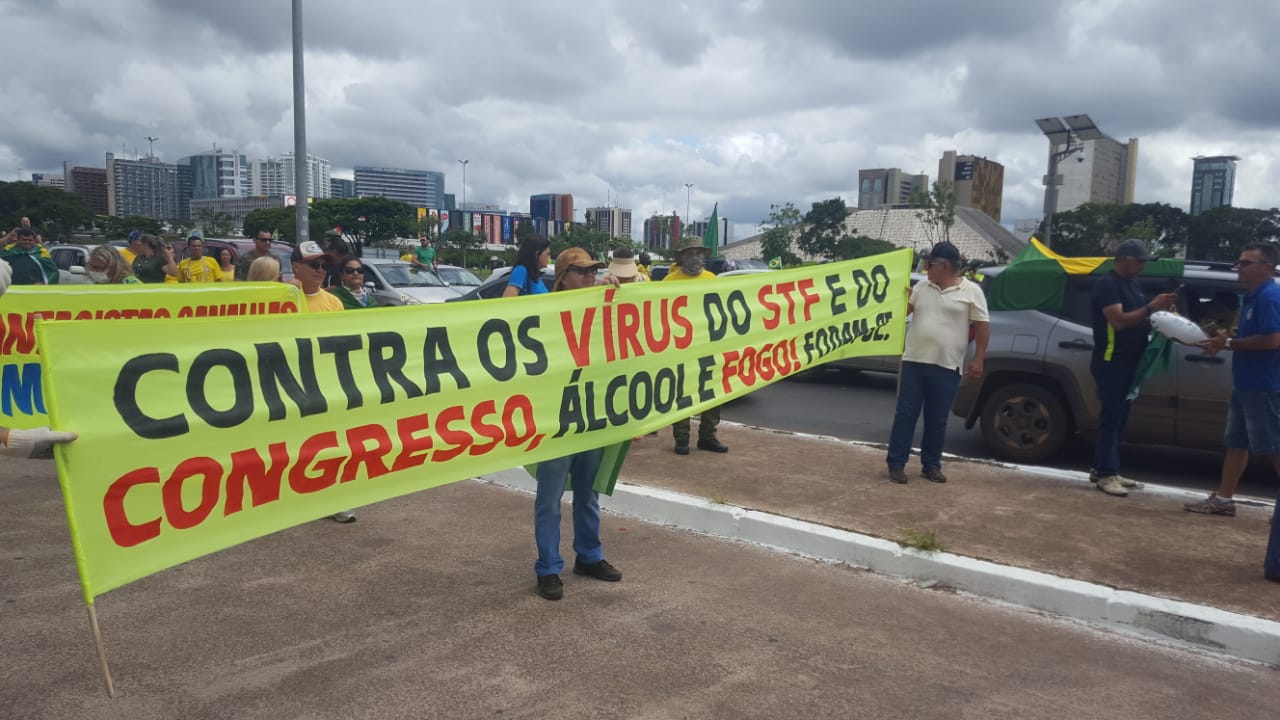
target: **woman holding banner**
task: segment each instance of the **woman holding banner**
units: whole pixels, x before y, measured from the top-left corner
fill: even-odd
[[[76,433],[53,431],[46,427],[25,430],[11,429],[0,427],[0,456],[26,458],[51,458],[54,444],[76,440]],[[0,259],[0,297],[8,288],[12,278],[12,269],[5,260]]]
[[[523,295],[540,294],[549,292],[541,278],[541,273],[550,263],[550,242],[544,235],[531,235],[522,239],[518,252],[516,263],[508,277],[508,285],[501,297],[513,297]]]

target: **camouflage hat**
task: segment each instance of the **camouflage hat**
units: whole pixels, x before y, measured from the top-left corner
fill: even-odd
[[[702,238],[690,235],[682,238],[674,244],[672,250],[677,254],[685,250],[696,248],[706,250],[708,249],[703,245]]]

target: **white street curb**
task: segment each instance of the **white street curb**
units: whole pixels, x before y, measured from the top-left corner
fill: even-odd
[[[654,523],[704,533],[915,580],[931,580],[970,593],[1160,641],[1184,644],[1203,650],[1280,667],[1280,623],[1217,608],[1161,598],[943,552],[926,553],[879,538],[725,504],[661,489],[618,483],[612,496],[601,496],[601,506],[608,511]],[[487,475],[480,480],[515,490],[533,492],[537,485],[522,468]]]

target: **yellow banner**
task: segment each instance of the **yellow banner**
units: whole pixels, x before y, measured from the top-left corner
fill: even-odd
[[[657,282],[494,300],[281,317],[150,322],[129,326],[128,342],[121,342],[118,323],[38,322],[46,395],[54,428],[80,432],[80,439],[58,449],[57,462],[86,600],[170,566],[326,515],[466,478],[617,443],[670,424],[813,366],[838,358],[901,353],[910,251],[900,251],[850,262],[701,281]]]
[[[0,299],[0,426],[27,429],[48,424],[41,380],[41,369],[35,331],[36,320],[146,320],[180,318],[237,317],[267,314],[296,313],[305,308],[299,288],[281,283],[231,283],[226,284],[13,286]],[[129,344],[133,334],[132,326],[110,330],[110,344]]]

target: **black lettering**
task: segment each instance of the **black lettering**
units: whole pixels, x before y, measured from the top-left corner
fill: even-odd
[[[117,412],[125,424],[139,436],[148,439],[162,439],[179,436],[190,432],[189,424],[184,415],[179,414],[164,418],[154,418],[143,412],[137,401],[138,385],[145,374],[155,371],[179,372],[177,357],[169,352],[143,355],[132,358],[124,364],[119,373],[114,387],[113,400]]]
[[[407,398],[412,399],[423,395],[423,390],[409,380],[403,371],[407,358],[407,352],[401,335],[393,332],[377,332],[368,334],[369,342],[369,362],[372,375],[381,393],[381,404],[389,404],[395,401],[395,391],[391,384],[392,380],[405,391]]]
[[[229,349],[205,350],[196,357],[188,374],[186,384],[186,394],[189,405],[207,424],[218,428],[232,428],[251,418],[253,407],[253,387],[247,362],[243,356]],[[226,410],[215,409],[209,402],[207,389],[209,375],[217,368],[225,368],[230,375],[230,388],[234,396],[232,405]],[[225,388],[220,387],[212,394],[220,399],[226,396]]]
[[[467,389],[470,385],[470,381],[460,369],[456,357],[451,348],[446,327],[427,328],[423,351],[426,394],[438,393],[441,389],[440,376],[447,374],[453,377],[457,389]]]
[[[625,411],[623,412],[616,411],[615,399],[619,391],[627,387],[627,376],[623,375],[619,375],[611,379],[608,385],[605,401],[605,408],[609,423],[615,427],[625,425],[628,421],[628,417]]]
[[[750,330],[752,314],[742,290],[734,290],[729,295],[729,311],[734,331],[739,335],[746,335]]]
[[[332,354],[340,384],[347,398],[347,410],[363,407],[363,397],[358,385],[355,380],[351,364],[350,353],[363,348],[363,337],[356,335],[324,337],[316,339],[321,354]]]
[[[707,386],[713,381],[713,371],[716,365],[716,358],[713,354],[712,356],[704,356],[698,359],[699,370],[698,377],[698,394],[700,402],[705,402],[714,399],[715,395],[714,389]]]
[[[640,371],[632,375],[629,390],[629,407],[632,420],[643,420],[651,413],[653,401],[653,381],[648,372]]]
[[[491,377],[500,382],[512,379],[516,372],[516,362],[514,341],[510,327],[504,319],[495,318],[486,321],[481,327],[477,336],[477,348],[479,359],[481,364]],[[495,334],[499,337],[501,344],[500,352],[504,352],[501,365],[495,363],[493,359],[491,339]]]
[[[704,298],[704,313],[707,320],[709,339],[713,342],[724,338],[727,332],[728,320],[720,296],[715,293],[708,293]]]
[[[563,389],[558,432],[552,437],[559,438],[566,434],[572,425],[576,434],[585,431],[585,424],[582,411],[582,401],[577,384],[581,375],[581,368],[572,372],[570,384]]]
[[[842,314],[846,311],[847,307],[844,302],[840,302],[840,297],[847,293],[847,289],[840,283],[840,276],[837,274],[832,274],[825,277],[826,283],[831,295],[830,309],[833,316]]]
[[[548,358],[544,345],[530,334],[532,330],[540,329],[540,316],[528,316],[521,320],[518,330],[517,337],[521,346],[533,353],[535,361],[524,363],[524,368],[527,375],[532,376],[540,375],[546,372],[548,368]]]
[[[327,403],[317,379],[312,346],[309,339],[297,338],[298,359],[301,382],[292,372],[279,343],[267,343],[255,344],[258,358],[258,374],[263,399],[268,408],[270,421],[283,420],[287,412],[280,393],[281,387],[298,408],[301,418],[327,411]]]

